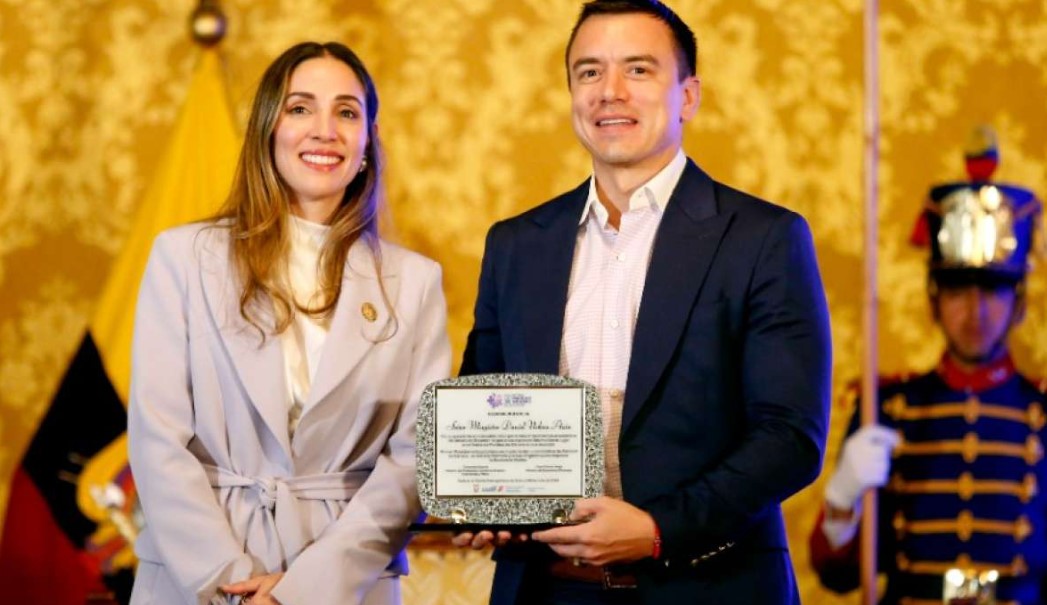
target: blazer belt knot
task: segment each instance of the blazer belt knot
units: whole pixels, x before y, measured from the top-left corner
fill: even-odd
[[[361,487],[370,474],[370,470],[346,471],[287,477],[249,477],[215,465],[203,464],[211,486],[221,488],[251,488],[257,495],[261,506],[267,509],[276,526],[276,533],[283,547],[286,557],[295,557],[311,540],[306,535],[302,516],[296,513],[299,500],[349,501]]]

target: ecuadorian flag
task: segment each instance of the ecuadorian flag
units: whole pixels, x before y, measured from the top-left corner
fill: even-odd
[[[94,316],[13,479],[0,545],[0,584],[3,588],[2,602],[53,605],[128,602],[135,560],[130,546],[135,534],[135,494],[126,454],[126,406],[129,392],[133,310],[152,241],[160,230],[213,215],[228,193],[240,147],[229,106],[217,49],[204,49],[195,70],[187,98],[157,172],[142,201],[124,249],[115,261]]]

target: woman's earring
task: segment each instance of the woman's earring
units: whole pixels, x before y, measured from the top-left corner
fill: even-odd
[[[358,172],[362,172],[366,169],[367,165],[367,159],[365,156],[361,161],[360,168],[359,166]]]

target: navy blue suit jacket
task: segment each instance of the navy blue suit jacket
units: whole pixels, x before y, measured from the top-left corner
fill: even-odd
[[[823,459],[830,397],[831,349],[827,308],[809,229],[801,216],[722,185],[689,162],[666,208],[656,236],[634,334],[619,443],[624,500],[651,513],[663,536],[663,560],[636,563],[644,604],[697,603],[765,604],[798,602],[779,503],[816,479]],[[564,313],[578,227],[589,187],[584,185],[516,217],[495,224],[488,233],[472,330],[469,336],[460,374],[524,372],[558,373]],[[491,604],[513,604],[530,565],[533,572],[547,547],[500,550]],[[713,557],[701,556],[728,547]]]

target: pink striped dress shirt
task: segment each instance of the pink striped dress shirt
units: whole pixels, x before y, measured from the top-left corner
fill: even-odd
[[[670,163],[631,195],[628,210],[622,213],[618,231],[608,224],[609,213],[598,199],[594,177],[590,181],[588,200],[580,218],[565,315],[560,358],[560,373],[595,385],[599,392],[604,424],[606,474],[604,488],[606,495],[621,499],[622,495],[618,449],[618,440],[633,337],[654,239],[666,205],[686,166],[686,157],[681,149]]]

